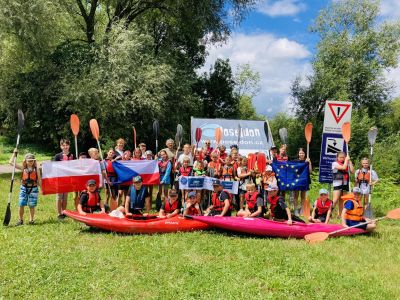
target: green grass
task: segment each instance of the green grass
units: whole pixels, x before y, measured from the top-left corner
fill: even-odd
[[[384,221],[379,224],[377,232],[369,236],[335,238],[318,245],[308,245],[303,240],[258,238],[220,233],[215,231],[154,235],[125,235],[95,231],[70,219],[60,222],[56,220],[56,214],[54,196],[40,196],[37,212],[37,225],[0,227],[0,299],[50,299],[55,298],[78,299],[234,299],[341,299],[398,299],[400,294],[400,221]],[[376,203],[388,210],[399,206],[399,187],[389,186],[396,194],[396,203],[382,197],[380,189],[376,193]],[[0,175],[0,215],[5,212],[9,175]],[[17,204],[18,183],[13,195],[12,210],[12,226],[17,220],[18,209]],[[72,208],[71,200],[68,208]]]
[[[36,159],[39,161],[49,160],[53,157],[55,153],[50,153],[46,151],[44,145],[37,145],[21,143],[19,147],[18,162],[22,162],[24,155],[28,153],[32,153],[36,155]],[[11,144],[4,136],[0,136],[0,164],[8,164],[9,160],[12,155],[13,150],[15,147],[15,143]]]

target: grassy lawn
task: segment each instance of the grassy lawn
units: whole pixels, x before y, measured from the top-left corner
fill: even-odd
[[[55,153],[49,153],[44,150],[41,146],[21,143],[19,147],[18,162],[22,162],[24,155],[28,153],[32,153],[36,155],[36,159],[40,161],[49,160],[53,157]],[[4,136],[0,136],[0,164],[8,164],[10,158],[15,147],[15,141],[12,144],[7,141]]]
[[[213,231],[157,235],[125,235],[95,231],[72,220],[57,221],[54,196],[40,196],[37,212],[37,225],[0,227],[0,299],[30,298],[34,299],[71,298],[88,299],[92,298],[107,299],[269,299],[312,299],[398,299],[400,292],[400,221],[384,221],[379,224],[377,232],[369,236],[335,238],[318,245],[308,245],[303,240],[258,238],[227,234]],[[382,187],[376,191],[376,201],[382,209],[391,209],[399,206],[399,189],[391,185],[392,192],[386,196]],[[0,212],[2,221],[5,210],[10,175],[1,175],[0,180]],[[17,220],[17,185],[13,196],[12,209],[12,226]],[[72,200],[68,205],[72,209]]]

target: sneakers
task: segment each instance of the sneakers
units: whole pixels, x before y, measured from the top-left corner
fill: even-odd
[[[34,225],[35,223],[34,219],[33,221],[32,219],[30,222],[29,220],[29,225]]]
[[[19,226],[23,225],[23,220],[19,220],[16,224],[15,226]]]
[[[62,220],[65,219],[66,215],[64,214],[59,214],[58,216],[58,220]]]

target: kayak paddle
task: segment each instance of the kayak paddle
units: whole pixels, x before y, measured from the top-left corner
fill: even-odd
[[[309,159],[309,147],[312,137],[313,124],[309,122],[309,123],[306,124],[305,129],[305,138],[307,142],[307,159]],[[309,191],[306,192],[306,198],[304,203],[303,201],[303,208],[302,206],[303,214],[303,216],[306,218],[307,222],[310,216],[310,206],[309,195]]]
[[[202,129],[200,128],[196,128],[195,134],[196,148],[195,150],[197,150],[198,146],[199,141],[200,142],[202,135]]]
[[[177,146],[177,150],[175,156],[175,161],[177,160],[178,154],[179,151],[182,143],[183,137],[183,128],[181,124],[178,124],[177,127],[177,129],[175,137],[175,143]]]
[[[77,115],[75,114],[71,114],[70,119],[70,126],[74,136],[75,143],[75,147],[76,159],[78,158],[78,153],[77,138],[78,133],[79,135],[80,125],[80,121]]]
[[[6,210],[3,224],[4,226],[8,226],[10,222],[11,218],[11,209],[10,207],[13,188],[14,178],[15,174],[15,170],[17,155],[18,154],[16,151],[13,161],[13,165],[12,176],[10,185],[10,189],[8,197],[8,201]],[[18,149],[20,139],[20,135],[22,130],[23,129],[25,120],[23,112],[19,109],[18,112],[18,127],[17,136],[16,149]]]
[[[365,216],[368,218],[373,218],[372,203],[371,204],[372,198],[372,194],[373,186],[371,185],[372,181],[372,173],[373,151],[373,147],[375,143],[378,131],[377,127],[371,127],[368,133],[368,138],[370,146],[370,179],[369,186],[370,190],[369,191],[367,209],[366,207]]]
[[[153,125],[153,133],[155,137],[156,147],[156,154],[158,157],[158,144],[159,128],[159,124],[158,120],[154,120]]]
[[[137,138],[136,129],[134,125],[133,127],[133,132],[134,146],[135,150],[137,147]]]
[[[287,129],[285,128],[280,128],[279,131],[279,135],[282,143],[286,145],[287,145],[288,140],[288,136]]]
[[[329,237],[335,234],[346,231],[350,229],[358,227],[387,218],[396,220],[400,219],[400,208],[399,208],[392,210],[387,213],[386,216],[378,218],[351,226],[340,229],[329,233],[325,232],[318,232],[309,234],[304,237],[307,242],[312,244],[317,243],[324,241]]]
[[[351,126],[350,122],[344,122],[342,126],[342,134],[343,138],[346,143],[346,154],[349,155],[349,146],[348,146],[351,136]],[[348,178],[349,185],[349,189],[351,192],[351,188],[350,171],[350,167],[348,172],[349,180]]]
[[[238,134],[237,145],[239,151],[239,145],[241,137],[241,126],[239,122],[238,127]]]

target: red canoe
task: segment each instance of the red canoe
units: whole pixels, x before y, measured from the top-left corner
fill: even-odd
[[[78,212],[65,210],[64,214],[73,219],[89,226],[109,231],[121,233],[144,234],[164,233],[179,232],[183,232],[208,229],[209,225],[198,221],[186,219],[182,217],[175,217],[168,219],[155,218],[144,220],[135,220],[124,218],[112,217],[107,214],[94,214],[80,215]]]
[[[190,216],[191,219],[203,222],[213,227],[229,231],[261,236],[289,238],[304,238],[305,235],[317,232],[325,232],[329,233],[343,228],[341,225],[335,224],[314,223],[307,224],[295,222],[290,226],[285,222],[281,222],[273,221],[261,218],[251,218],[229,217],[219,217],[197,216]],[[333,236],[339,236],[352,235],[365,233],[367,232],[361,229],[354,228],[339,233]]]

